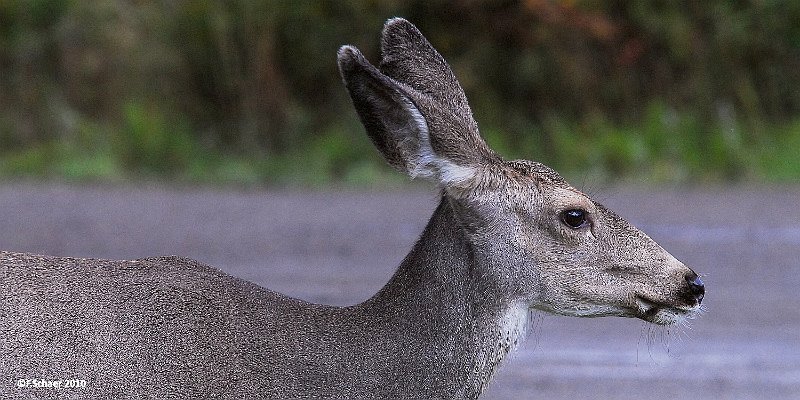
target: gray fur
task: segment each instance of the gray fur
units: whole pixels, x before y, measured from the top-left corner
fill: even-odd
[[[411,23],[392,18],[384,29],[380,69],[373,67],[354,47],[344,46],[338,54],[341,73],[368,134],[389,163],[409,174],[427,177],[442,187],[441,201],[419,240],[386,286],[367,302],[348,307],[321,306],[281,295],[185,258],[167,257],[128,261],[61,258],[2,252],[0,258],[0,398],[34,398],[57,395],[93,398],[149,397],[222,398],[477,398],[504,357],[523,338],[528,311],[536,309],[563,315],[636,317],[659,324],[677,323],[697,313],[703,292],[695,274],[630,224],[567,184],[554,170],[532,161],[502,161],[481,139],[463,93],[448,65]],[[85,378],[89,385],[81,390],[15,388],[16,379],[57,377]],[[569,228],[559,217],[564,210],[585,209],[592,223],[579,229]]]

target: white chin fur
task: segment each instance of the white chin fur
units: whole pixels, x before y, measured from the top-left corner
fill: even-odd
[[[684,309],[659,305],[641,299],[637,299],[638,317],[652,323],[660,325],[665,325],[682,324],[689,320],[694,318],[700,311],[700,307],[696,306],[688,309]]]

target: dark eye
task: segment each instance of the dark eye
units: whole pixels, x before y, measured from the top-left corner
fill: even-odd
[[[578,229],[586,225],[587,221],[587,214],[585,210],[579,209],[572,209],[561,212],[561,221],[571,228]]]

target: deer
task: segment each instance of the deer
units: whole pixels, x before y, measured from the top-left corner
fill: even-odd
[[[0,260],[0,397],[188,398],[479,398],[504,358],[524,340],[531,311],[578,317],[628,316],[659,325],[681,324],[699,314],[705,290],[701,277],[628,222],[566,182],[556,171],[540,163],[524,160],[506,160],[489,148],[481,137],[464,92],[446,61],[412,23],[395,17],[384,24],[379,66],[371,65],[355,46],[341,46],[337,60],[343,82],[368,136],[390,166],[408,175],[434,182],[440,192],[439,203],[418,240],[385,286],[363,303],[341,307],[312,303],[280,294],[190,259],[173,256],[128,260],[85,259],[2,252]],[[78,380],[84,384],[55,389],[54,378]]]

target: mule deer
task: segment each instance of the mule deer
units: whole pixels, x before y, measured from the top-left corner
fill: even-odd
[[[295,398],[300,397],[385,398],[409,397],[477,398],[506,354],[522,339],[530,310],[580,317],[618,316],[639,318],[657,324],[674,324],[698,312],[705,288],[697,275],[633,226],[565,182],[555,171],[541,164],[524,160],[506,161],[490,149],[480,137],[464,93],[446,62],[413,25],[402,19],[391,19],[384,26],[380,67],[372,66],[355,47],[345,46],[338,51],[338,63],[345,84],[369,137],[391,165],[407,174],[435,181],[441,188],[441,200],[422,235],[389,282],[371,299],[353,306],[339,308],[286,297],[188,259],[169,257],[124,261],[61,258],[4,252],[0,257],[0,397],[68,396],[114,398],[130,395],[149,397]],[[54,377],[84,380],[86,388],[69,389],[35,388],[26,379],[50,379]]]

